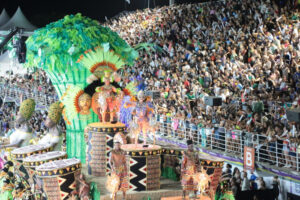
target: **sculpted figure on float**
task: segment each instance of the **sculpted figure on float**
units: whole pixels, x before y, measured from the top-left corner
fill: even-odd
[[[4,145],[0,146],[1,148],[14,147],[21,147],[29,145],[30,141],[32,138],[32,130],[29,125],[29,121],[33,114],[35,109],[35,101],[32,99],[28,99],[22,102],[15,122],[17,127],[15,131],[9,136],[9,144]]]
[[[90,114],[91,100],[92,99],[91,96],[85,93],[83,94],[79,97],[79,106],[80,110],[79,114],[84,115],[88,115]]]
[[[48,129],[48,131],[46,135],[37,143],[39,144],[43,144],[48,146],[48,145],[53,147],[54,151],[61,151],[62,146],[63,142],[63,136],[61,132],[58,128],[57,126],[60,121],[62,113],[62,108],[59,101],[55,103],[51,104],[48,113],[48,115],[45,121],[45,125]]]

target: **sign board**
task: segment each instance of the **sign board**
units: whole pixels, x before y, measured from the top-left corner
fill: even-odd
[[[249,170],[254,171],[255,169],[255,149],[250,147],[245,146],[244,149],[244,168],[245,170]]]

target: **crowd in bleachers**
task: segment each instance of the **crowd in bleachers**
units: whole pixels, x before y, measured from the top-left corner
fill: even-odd
[[[0,128],[0,132],[1,136],[3,136],[7,134],[9,134],[17,128],[15,122],[15,117],[18,110],[14,105],[10,103],[9,104],[5,103],[1,108],[0,113],[0,123],[1,127]],[[46,134],[47,130],[47,127],[45,126],[45,122],[47,115],[47,111],[45,110],[35,110],[34,114],[28,123],[29,123],[35,136],[37,136],[41,137]],[[66,129],[65,125],[62,120],[59,126],[59,128],[64,134]]]
[[[53,85],[52,86],[50,79],[45,75],[47,74],[43,71],[36,71],[38,72],[33,72],[25,74],[12,73],[11,75],[1,76],[0,77],[0,84],[4,85],[10,88],[15,88],[20,89],[27,93],[33,93],[37,95],[43,95],[56,96],[56,94]]]
[[[142,10],[124,14],[114,19],[109,20],[105,24],[115,31],[132,46],[144,42],[153,43],[162,48],[163,52],[156,51],[151,53],[144,51],[133,67],[128,67],[123,79],[124,83],[138,76],[143,77],[148,90],[159,90],[161,94],[161,99],[154,101],[159,114],[172,118],[175,130],[180,122],[191,127],[212,127],[212,123],[220,124],[228,130],[235,129],[266,136],[267,141],[262,141],[270,152],[274,152],[274,144],[281,143],[281,149],[286,155],[296,159],[296,153],[300,154],[299,131],[299,125],[287,120],[286,108],[298,108],[300,104],[300,60],[299,13],[289,5],[281,9],[274,1],[252,0],[237,1],[233,0],[228,0],[204,4],[190,4],[167,6],[159,8]],[[204,96],[221,96],[224,105],[215,108],[205,105]],[[226,138],[230,141],[239,139],[229,132]],[[290,164],[287,159],[285,166],[296,169],[295,165]]]
[[[46,73],[42,71],[37,71],[39,72],[35,72],[24,74],[19,74],[17,73],[5,76],[1,76],[0,79],[1,94],[0,96],[1,100],[0,107],[0,134],[3,135],[9,132],[10,130],[15,128],[14,122],[16,111],[18,108],[16,101],[4,102],[6,97],[13,98],[18,98],[17,102],[26,98],[30,98],[33,96],[40,96],[41,98],[52,97],[57,97],[53,86],[51,83],[49,78],[47,78]],[[41,110],[37,110],[29,124],[32,124],[33,131],[38,134],[43,133],[47,130],[46,129],[43,122],[47,115],[46,111]],[[13,91],[13,95],[8,93]],[[25,96],[30,94],[30,97]],[[47,107],[47,105],[44,106]]]

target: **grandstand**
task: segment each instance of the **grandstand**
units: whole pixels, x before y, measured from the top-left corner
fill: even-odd
[[[237,168],[243,169],[245,147],[254,148],[255,173],[265,177],[270,188],[273,176],[279,176],[282,186],[280,199],[288,199],[289,195],[300,198],[300,121],[288,119],[288,110],[300,109],[300,23],[299,6],[296,1],[289,1],[284,5],[274,1],[250,0],[241,1],[227,0],[225,1],[208,1],[204,3],[178,4],[124,13],[108,20],[103,24],[119,34],[129,45],[134,46],[143,43],[155,43],[156,49],[152,52],[146,48],[140,53],[140,57],[133,66],[126,66],[120,85],[124,85],[138,78],[149,91],[159,91],[161,97],[154,100],[155,116],[159,125],[156,136],[159,143],[171,144],[179,148],[186,148],[186,140],[193,140],[197,150],[202,153],[222,158]],[[2,109],[17,111],[20,99],[34,98],[38,103],[38,110],[43,110],[58,99],[51,82],[41,70],[24,76],[14,75],[0,84],[0,97],[3,102]],[[2,114],[0,119],[2,135],[7,133],[7,123],[13,121],[14,115],[6,116]],[[210,106],[204,102],[207,96],[221,97],[222,105]],[[7,102],[15,102],[16,108],[7,107]],[[40,132],[45,127],[36,127]],[[37,115],[43,119],[43,114]]]

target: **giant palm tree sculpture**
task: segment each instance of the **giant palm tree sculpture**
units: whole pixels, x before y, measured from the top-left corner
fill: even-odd
[[[29,37],[26,43],[27,48],[26,67],[34,67],[43,69],[47,74],[55,88],[59,97],[62,98],[68,89],[73,88],[76,95],[81,95],[86,99],[89,99],[88,95],[83,96],[82,92],[89,84],[88,78],[93,74],[97,77],[101,76],[105,70],[109,71],[112,63],[117,67],[113,71],[125,65],[132,65],[134,61],[138,56],[138,53],[132,48],[114,32],[106,27],[102,27],[97,21],[84,17],[80,14],[66,16],[62,19],[52,23],[43,28],[36,30],[33,35]],[[83,117],[78,112],[74,112],[71,119],[64,118],[69,121],[66,122],[67,130],[66,136],[67,142],[67,152],[70,157],[75,157],[80,158],[83,163],[85,162],[85,153],[84,128],[90,123],[99,121],[97,115],[93,112],[87,112],[88,114]],[[101,63],[93,63],[98,66],[92,66],[91,56],[100,56],[105,54],[108,57]]]

